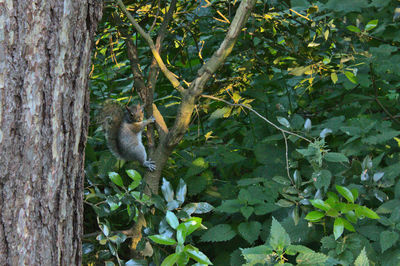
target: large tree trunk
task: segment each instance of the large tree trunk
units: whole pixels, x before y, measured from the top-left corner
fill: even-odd
[[[95,0],[80,1],[68,0],[49,0],[45,1],[25,0],[0,1],[0,206],[0,265],[79,265],[81,261],[81,241],[83,217],[83,205],[84,152],[88,123],[89,103],[87,87],[92,41],[97,24],[101,16],[101,1]]]

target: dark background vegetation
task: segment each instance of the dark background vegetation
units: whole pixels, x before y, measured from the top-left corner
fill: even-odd
[[[127,189],[131,180],[124,170],[135,169],[143,175],[145,170],[133,162],[123,163],[117,161],[106,148],[104,133],[96,119],[100,115],[102,104],[110,98],[125,103],[140,102],[134,87],[131,68],[122,31],[128,31],[137,47],[142,71],[148,71],[153,58],[147,44],[113,2],[106,2],[103,19],[99,27],[93,58],[91,89],[91,124],[86,153],[86,187],[84,256],[86,263],[106,261],[110,264],[138,263],[143,261],[132,257],[126,232],[135,222],[139,209],[145,214],[147,225],[137,249],[143,249],[147,240],[153,248],[153,255],[145,260],[159,265],[167,256],[176,252],[175,246],[161,245],[149,240],[147,236],[165,234],[175,239],[174,231],[165,221],[167,209],[177,215],[181,223],[188,217],[181,205],[200,202],[212,205],[215,209],[206,213],[188,214],[201,219],[207,230],[196,230],[185,241],[196,247],[216,265],[268,265],[281,262],[303,265],[365,265],[400,265],[400,259],[400,106],[399,102],[400,86],[400,22],[394,18],[399,1],[379,0],[339,0],[313,1],[300,0],[296,1],[258,1],[232,53],[207,85],[204,93],[232,103],[240,103],[250,107],[281,128],[309,139],[311,143],[296,136],[282,133],[248,109],[203,97],[198,99],[189,130],[170,157],[162,175],[185,201],[171,208],[167,195],[172,191],[164,180],[163,193],[147,203],[139,198],[146,184],[135,187],[136,195]],[[218,47],[225,34],[238,6],[238,1],[179,1],[163,44],[162,57],[168,68],[182,80],[190,81],[196,77],[197,71]],[[143,28],[152,33],[159,28],[169,1],[124,1],[126,5]],[[175,117],[181,96],[161,73],[158,78],[154,101],[169,127]],[[110,177],[108,172],[118,172],[123,184]],[[280,245],[273,242],[274,237],[285,239]]]

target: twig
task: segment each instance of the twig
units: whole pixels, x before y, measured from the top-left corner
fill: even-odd
[[[288,144],[286,134],[283,132],[281,132],[284,138],[285,146],[285,153],[286,165],[286,169],[288,177],[290,180],[293,186],[294,185],[295,185],[294,181],[291,177],[289,169],[289,165],[288,150]]]
[[[371,79],[372,83],[375,93],[375,100],[377,103],[382,109],[391,119],[393,121],[398,124],[400,124],[400,122],[385,108],[378,98],[378,92],[376,84],[375,74],[371,62],[370,67]]]
[[[278,126],[266,118],[250,107],[246,106],[247,105],[236,103],[238,104],[231,103],[222,99],[209,95],[204,95],[204,94],[200,96],[204,98],[208,98],[223,102],[231,106],[234,106],[243,107],[247,109],[255,114],[262,119],[275,128],[283,133],[284,133],[295,136],[304,140],[310,143],[312,143],[312,141],[302,136],[297,134],[283,129]]]
[[[134,27],[145,40],[148,44],[154,57],[158,64],[161,70],[174,87],[176,89],[180,92],[183,93],[185,90],[177,79],[176,79],[174,74],[167,68],[162,59],[156,48],[154,43],[149,34],[146,33],[143,29],[136,21],[127,10],[125,6],[122,1],[123,0],[116,0],[117,3]]]

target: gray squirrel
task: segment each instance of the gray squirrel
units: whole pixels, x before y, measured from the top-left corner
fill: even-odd
[[[125,161],[140,161],[138,162],[150,171],[154,171],[156,169],[155,164],[151,159],[147,160],[147,154],[144,146],[142,142],[142,133],[144,129],[148,124],[152,123],[156,120],[152,117],[144,121],[144,115],[143,108],[140,104],[129,107],[124,111],[119,104],[108,100],[103,106],[101,122],[102,122],[106,137],[108,147],[114,156]]]

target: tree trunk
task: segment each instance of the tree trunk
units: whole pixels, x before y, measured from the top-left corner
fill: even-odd
[[[97,24],[101,16],[101,1],[95,0],[80,1],[66,0],[31,1],[11,0],[0,2],[0,206],[0,265],[79,265],[81,261],[81,241],[83,218],[83,205],[84,154],[89,116],[89,101],[87,88],[92,41]]]

